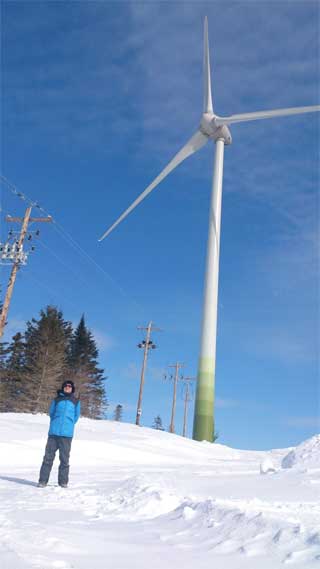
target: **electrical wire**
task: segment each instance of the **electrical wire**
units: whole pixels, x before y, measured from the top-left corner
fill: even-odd
[[[106,279],[113,284],[120,293],[134,305],[138,312],[142,314],[145,312],[142,306],[129,295],[105,270],[102,266],[85,251],[69,233],[65,230],[61,224],[56,221],[39,203],[32,200],[25,194],[21,192],[4,176],[0,173],[0,181],[17,197],[23,201],[27,202],[30,206],[35,207],[47,217],[51,217],[53,224],[53,226],[57,233],[80,255],[88,262],[95,266]]]
[[[27,271],[25,267],[21,267],[20,272],[23,276],[25,278],[29,279],[47,291],[58,305],[60,304],[60,301],[56,291],[41,280],[39,278],[35,273],[29,266]],[[70,305],[74,309],[78,311],[79,307],[69,298],[63,293],[63,301]]]
[[[63,260],[57,253],[46,244],[45,245],[44,241],[39,238],[37,238],[37,242],[53,256],[68,272],[73,274],[73,276],[77,279],[76,283],[82,282],[82,284],[86,286],[86,287],[91,285],[90,284],[89,280],[85,279],[78,273],[73,269],[66,263]]]
[[[64,238],[76,252],[81,255],[87,261],[94,265],[96,269],[98,269],[103,276],[117,288],[121,295],[131,302],[135,307],[139,313],[143,314],[144,312],[143,307],[125,291],[103,268],[98,262],[89,255],[57,221],[53,219],[54,227],[60,236]]]

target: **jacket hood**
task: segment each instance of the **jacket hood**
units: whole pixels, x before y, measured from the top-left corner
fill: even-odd
[[[72,387],[72,395],[75,391],[75,389],[74,382],[70,380],[67,380],[63,382],[60,390],[61,391],[63,392],[64,387],[68,384],[70,384]]]

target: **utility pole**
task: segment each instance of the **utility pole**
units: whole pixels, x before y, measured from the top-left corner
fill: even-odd
[[[191,401],[191,396],[189,396],[189,381],[193,381],[197,378],[193,377],[183,377],[183,381],[185,382],[185,388],[184,407],[184,411],[183,432],[183,437],[186,437],[187,427],[187,420],[188,406],[188,402]]]
[[[169,367],[174,367],[175,369],[174,381],[173,396],[171,419],[169,430],[172,433],[176,432],[175,431],[174,421],[175,415],[176,401],[176,397],[178,378],[180,368],[184,367],[183,363],[176,362],[175,364],[169,365]]]
[[[141,375],[140,384],[139,394],[137,406],[136,421],[136,425],[140,425],[140,419],[142,412],[142,398],[145,378],[145,374],[148,355],[149,349],[154,349],[157,347],[150,338],[151,331],[159,331],[160,329],[152,326],[152,322],[150,321],[147,327],[138,327],[139,330],[146,330],[146,339],[139,343],[138,347],[144,349],[144,353],[143,360]]]
[[[23,251],[23,245],[28,229],[29,222],[51,222],[52,218],[49,216],[46,218],[31,218],[32,206],[29,206],[26,210],[23,218],[7,216],[6,219],[7,222],[17,222],[22,224],[18,241],[11,248],[8,243],[1,248],[0,255],[0,260],[9,261],[13,263],[2,310],[0,316],[0,337],[2,337],[7,318],[11,299],[16,278],[18,270],[22,264],[26,264],[28,253]]]

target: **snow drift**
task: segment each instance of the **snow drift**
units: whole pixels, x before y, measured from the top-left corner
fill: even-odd
[[[312,469],[316,468],[320,469],[320,435],[315,435],[315,436],[297,446],[297,447],[293,449],[283,458],[282,463],[282,468],[302,467]]]
[[[66,491],[57,486],[57,464],[53,470],[49,487],[39,490],[36,485],[45,444],[49,418],[44,415],[0,414],[0,565],[2,569],[106,569],[110,566],[114,569],[200,569],[223,567],[231,569],[279,569],[288,565],[298,569],[314,569],[320,562],[320,515],[318,503],[320,485],[319,452],[319,435],[293,449],[262,451],[235,450],[219,444],[199,443],[160,431],[107,421],[80,420],[72,447],[70,486]],[[303,464],[304,468],[291,467]]]

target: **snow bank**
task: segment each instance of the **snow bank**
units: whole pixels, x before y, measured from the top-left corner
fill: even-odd
[[[293,449],[284,457],[282,461],[281,466],[286,469],[294,467],[313,468],[320,468],[320,433],[307,440],[302,443]]]
[[[157,483],[150,484],[150,480],[145,475],[140,475],[129,478],[112,492],[108,497],[108,502],[106,507],[110,512],[114,512],[117,516],[127,520],[152,519],[175,510],[179,506],[181,501],[175,493],[170,491],[161,484]]]
[[[267,457],[261,462],[260,467],[260,474],[268,474],[276,472],[276,468],[274,464],[274,463],[270,457]]]
[[[38,489],[36,485],[50,421],[46,415],[0,414],[0,567],[6,569],[104,569],[111,563],[113,569],[187,569],[215,567],[233,569],[281,569],[288,564],[297,569],[313,569],[320,560],[320,515],[318,503],[320,483],[319,455],[320,437],[315,437],[293,449],[277,449],[269,451],[236,450],[219,444],[201,443],[163,432],[128,424],[81,419],[77,426],[71,454],[70,484],[67,490],[57,487],[57,459],[47,488]],[[303,469],[290,467],[303,464]]]

